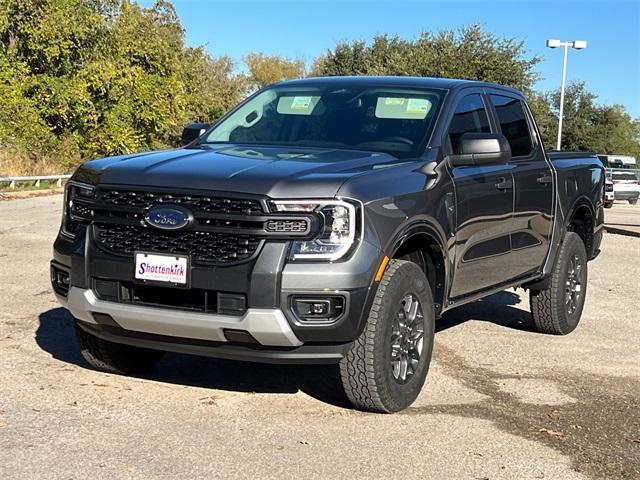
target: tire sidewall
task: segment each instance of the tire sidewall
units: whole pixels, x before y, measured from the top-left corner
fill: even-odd
[[[390,411],[399,411],[410,405],[419,394],[424,384],[428,371],[432,355],[435,319],[431,290],[424,274],[418,266],[410,262],[403,261],[401,266],[394,273],[389,280],[378,314],[381,321],[377,326],[378,334],[374,336],[374,369],[379,390],[380,397],[388,407]],[[394,378],[391,366],[391,338],[394,319],[403,299],[408,294],[413,294],[419,301],[422,309],[424,321],[424,332],[423,349],[416,372],[405,383],[400,383]]]
[[[561,266],[561,281],[557,286],[558,291],[556,292],[558,301],[557,307],[562,313],[563,323],[562,327],[563,333],[568,333],[574,330],[577,326],[580,320],[585,303],[587,291],[588,265],[586,253],[583,242],[578,235],[574,233],[570,233],[565,240],[565,249]],[[572,255],[577,255],[582,266],[580,274],[581,295],[577,307],[574,312],[570,314],[567,310],[565,296],[566,281],[568,276]]]

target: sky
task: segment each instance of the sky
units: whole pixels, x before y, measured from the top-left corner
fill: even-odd
[[[314,0],[247,1],[197,0],[172,0],[186,32],[187,43],[191,46],[204,45],[212,55],[229,55],[239,63],[245,53],[258,52],[302,58],[309,64],[319,55],[344,40],[370,40],[377,34],[388,33],[411,39],[418,37],[421,32],[455,28],[477,22],[496,35],[523,39],[528,55],[539,55],[545,59],[535,68],[542,78],[535,87],[540,90],[551,90],[559,87],[562,67],[562,49],[550,49],[545,46],[546,39],[557,38],[563,41],[586,40],[589,46],[584,50],[569,50],[567,81],[586,81],[587,88],[598,95],[598,102],[606,104],[618,103],[624,105],[633,117],[640,117],[640,0],[571,0],[501,1],[497,0],[466,2],[431,0],[346,0],[341,2]],[[139,0],[142,5],[149,6],[154,0]]]

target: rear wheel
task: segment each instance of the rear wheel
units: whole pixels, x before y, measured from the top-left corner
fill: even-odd
[[[576,328],[580,320],[585,301],[587,282],[587,257],[584,244],[579,235],[574,232],[568,232],[563,240],[550,281],[549,287],[545,290],[531,291],[530,296],[531,312],[537,328],[540,332],[559,335],[568,334]]]
[[[163,351],[142,348],[110,342],[99,338],[86,332],[76,324],[75,331],[77,340],[80,347],[81,353],[85,360],[95,369],[106,372],[124,375],[132,373],[145,371],[150,369],[161,360],[164,355]]]
[[[629,204],[634,205],[636,205],[638,202],[638,198],[634,198],[636,199],[632,199],[628,200]]]
[[[416,399],[425,381],[432,356],[435,317],[431,289],[423,271],[414,263],[402,260],[392,260],[381,281],[368,317],[365,329],[340,364],[340,373],[345,392],[351,403],[358,409],[383,413],[397,412],[409,406]]]

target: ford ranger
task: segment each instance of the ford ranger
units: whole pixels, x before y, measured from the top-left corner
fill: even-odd
[[[578,326],[587,293],[587,262],[597,256],[602,235],[604,170],[598,158],[591,153],[545,152],[539,131],[523,94],[508,87],[473,81],[402,77],[332,77],[286,81],[258,91],[182,148],[90,160],[79,167],[67,185],[61,229],[55,242],[51,271],[53,291],[75,319],[77,340],[83,356],[94,368],[123,375],[153,367],[167,351],[255,362],[335,364],[347,396],[356,408],[378,412],[395,412],[410,406],[424,385],[432,354],[435,321],[449,310],[513,286],[529,290],[532,316],[538,331],[563,336]]]

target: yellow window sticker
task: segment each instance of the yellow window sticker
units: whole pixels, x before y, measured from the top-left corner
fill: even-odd
[[[425,114],[428,112],[428,108],[429,104],[428,100],[420,98],[410,98],[408,100],[406,109],[407,113],[421,114]]]
[[[312,103],[312,96],[295,96],[292,101],[290,109],[295,110],[308,110]]]

